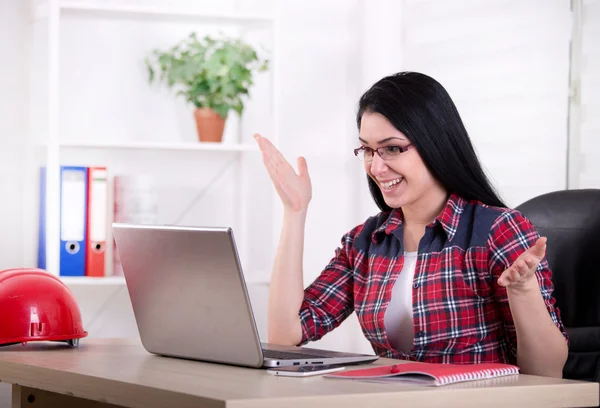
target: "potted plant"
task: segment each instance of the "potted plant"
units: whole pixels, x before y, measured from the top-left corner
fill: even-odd
[[[166,82],[169,88],[176,90],[178,95],[184,96],[189,103],[193,104],[199,140],[203,142],[221,142],[225,123],[231,109],[241,115],[244,109],[243,97],[249,95],[249,89],[254,83],[253,77],[255,73],[265,71],[268,66],[268,60],[259,58],[255,49],[240,39],[233,39],[222,36],[217,38],[206,36],[200,39],[192,32],[188,37],[167,50],[154,50],[145,62],[149,72],[149,82],[160,81]]]

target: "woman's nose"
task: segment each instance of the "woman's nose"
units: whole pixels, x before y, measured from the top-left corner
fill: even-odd
[[[379,174],[381,174],[386,171],[388,166],[387,165],[384,160],[380,157],[378,153],[375,153],[372,160],[371,165],[371,173],[376,176]]]

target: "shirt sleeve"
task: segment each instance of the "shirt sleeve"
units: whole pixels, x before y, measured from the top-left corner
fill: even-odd
[[[500,306],[503,323],[503,328],[508,341],[509,354],[512,360],[516,362],[517,348],[517,341],[514,323],[508,302],[506,289],[496,284],[497,280],[504,271],[511,266],[518,257],[529,248],[533,246],[540,236],[531,222],[517,210],[511,210],[498,217],[492,226],[487,244],[490,251],[489,266],[494,283],[496,300]],[[552,274],[545,256],[537,267],[536,275],[545,305],[552,320],[562,333],[566,340],[569,340],[560,317],[560,310],[555,306],[556,301],[552,294],[554,290],[552,279]]]
[[[304,291],[304,298],[299,313],[302,330],[302,338],[299,345],[303,345],[311,341],[317,340],[341,324],[354,311],[354,299],[353,292],[354,288],[352,248],[358,227],[343,236],[340,247],[335,250],[335,255],[317,278]]]

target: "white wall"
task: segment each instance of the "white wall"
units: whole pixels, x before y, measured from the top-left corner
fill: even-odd
[[[571,32],[570,0],[523,0],[518,1],[496,0],[477,2],[469,0],[457,0],[450,2],[407,0],[404,18],[404,69],[417,70],[430,74],[444,85],[454,100],[485,168],[508,205],[513,207],[534,196],[566,188],[566,158],[568,111],[569,40]]]
[[[23,159],[23,140],[26,130],[27,94],[26,75],[27,71],[26,56],[27,35],[26,30],[26,2],[13,0],[2,0],[0,4],[0,166],[0,183],[2,194],[0,202],[0,230],[4,231],[0,238],[0,270],[23,266],[22,224],[24,215],[21,209],[23,204],[23,184],[21,167]],[[0,408],[11,406],[11,386],[7,384],[0,384]]]
[[[0,228],[3,232],[0,237],[0,269],[23,266],[22,239],[22,224],[24,215],[21,210],[23,203],[23,182],[22,178],[23,142],[27,128],[27,72],[28,68],[26,50],[27,40],[26,13],[26,2],[12,0],[2,0],[0,4],[0,183],[2,194],[0,202]]]
[[[27,103],[27,64],[26,47],[27,41],[26,24],[26,2],[13,0],[2,0],[0,4],[0,166],[0,183],[2,194],[0,202],[0,230],[4,232],[0,237],[0,270],[23,266],[22,235],[22,222],[24,214],[21,209],[23,202],[23,184],[21,167],[23,158],[23,140],[27,127],[26,123]],[[0,383],[0,408],[11,406],[11,385]]]
[[[576,187],[581,188],[600,188],[600,182],[600,128],[600,0],[580,0],[582,16],[581,45],[580,64],[581,72],[579,88],[580,92],[576,95],[581,124],[577,129],[579,133],[574,135],[576,142],[573,146],[580,158],[578,165],[574,167]]]

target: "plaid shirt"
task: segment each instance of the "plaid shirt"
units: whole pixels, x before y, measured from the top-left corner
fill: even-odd
[[[443,363],[466,363],[499,362],[516,364],[516,334],[505,287],[498,286],[496,282],[501,273],[511,265],[523,251],[532,246],[539,236],[531,223],[519,211],[503,208],[491,207],[476,201],[467,201],[453,194],[438,217],[427,227],[419,245],[412,292],[414,331],[413,348],[409,354],[394,350],[387,338],[384,322],[386,308],[391,299],[393,285],[404,264],[402,212],[398,209],[378,214],[343,236],[341,248],[336,249],[334,257],[318,278],[305,289],[303,302],[299,313],[303,335],[301,344],[317,340],[336,327],[355,310],[363,332],[377,354],[383,357]],[[546,306],[552,320],[568,340],[552,295],[553,287],[549,266],[545,257],[536,270],[536,274]]]

